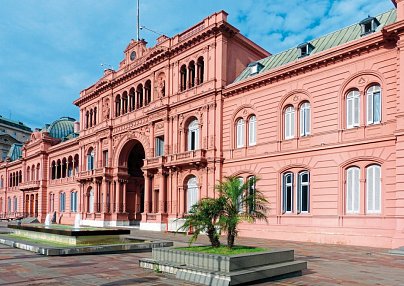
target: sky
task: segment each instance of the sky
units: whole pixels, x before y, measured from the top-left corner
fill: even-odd
[[[0,0],[0,116],[23,122],[32,128],[39,128],[63,116],[68,116],[78,119],[79,109],[72,102],[79,97],[80,91],[94,84],[103,74],[104,69],[100,64],[109,65],[116,69],[123,58],[123,52],[132,38],[136,38],[136,0]],[[140,0],[140,25],[171,37],[185,30],[216,11],[224,10],[229,13],[228,21],[244,35],[273,54],[360,21],[369,15],[374,16],[394,8],[391,0],[196,0]],[[158,35],[143,29],[140,36],[148,42],[149,47],[154,46]]]

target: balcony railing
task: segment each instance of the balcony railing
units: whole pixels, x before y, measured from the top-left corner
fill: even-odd
[[[202,149],[198,149],[200,150],[193,150],[185,152],[170,155],[169,158],[169,165],[193,164],[202,164],[206,163],[206,150]]]
[[[21,190],[32,190],[39,189],[40,187],[40,181],[38,180],[34,181],[32,181],[20,183],[19,188]]]

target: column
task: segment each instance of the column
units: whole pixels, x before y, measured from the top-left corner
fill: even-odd
[[[185,214],[184,213],[184,190],[182,186],[179,186],[178,189],[178,205],[177,207],[179,215]]]
[[[97,213],[98,211],[97,204],[98,206],[99,196],[98,198],[99,194],[99,184],[97,181],[95,184],[95,190],[93,190],[94,192],[94,196],[93,200],[94,198],[93,205],[94,203],[93,210],[94,208],[94,213]]]
[[[104,180],[102,184],[102,195],[103,193],[102,200],[102,206],[101,210],[104,214],[107,213],[108,208],[107,207],[107,187],[108,183],[104,178]]]
[[[160,171],[160,178],[159,199],[159,213],[166,213],[167,190],[166,185],[166,179],[165,172],[162,168]]]
[[[121,213],[121,183],[119,179],[117,183],[116,194],[116,213]]]
[[[150,205],[151,198],[150,194],[151,188],[150,182],[151,178],[149,176],[148,172],[146,171],[145,177],[144,194],[144,211],[145,213],[149,213],[151,212]]]
[[[126,196],[127,182],[125,181],[122,183],[123,187],[123,199],[122,203],[123,207],[123,213],[126,213]]]
[[[149,126],[150,131],[149,140],[150,152],[151,152],[150,157],[154,157],[155,155],[154,140],[155,142],[154,128],[154,124],[152,123],[150,123]]]
[[[170,144],[169,135],[169,119],[167,118],[165,119],[164,120],[164,154],[166,157],[169,153],[169,142]]]

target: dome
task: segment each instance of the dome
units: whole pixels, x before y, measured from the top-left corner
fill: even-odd
[[[75,120],[74,118],[66,117],[61,117],[61,118],[53,122],[47,129],[49,133],[53,138],[57,138],[62,139],[73,133],[74,133],[74,124]]]

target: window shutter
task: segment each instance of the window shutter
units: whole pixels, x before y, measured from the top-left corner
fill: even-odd
[[[355,94],[354,99],[354,126],[359,126],[360,110],[360,103],[359,96],[356,92]]]
[[[302,174],[299,174],[298,177],[297,195],[297,213],[299,214],[301,213],[302,205]]]
[[[373,112],[374,108],[374,104],[373,99],[374,101],[373,94],[373,93],[370,89],[367,94],[367,124],[373,124],[374,122],[374,116]]]
[[[379,166],[375,166],[375,172],[374,176],[375,180],[375,212],[380,213],[381,211],[381,167]]]
[[[360,181],[359,183],[360,177],[360,172],[359,168],[354,168],[354,179],[353,198],[353,212],[358,214],[359,210],[360,190]]]
[[[347,98],[347,128],[352,128],[353,126],[353,99],[351,98]]]
[[[373,114],[374,122],[375,123],[380,123],[381,121],[381,94],[380,90],[376,92],[375,92],[373,96],[373,110],[374,116]]]
[[[299,126],[300,130],[300,136],[304,136],[306,135],[305,132],[305,109],[303,104],[300,110],[300,122]]]
[[[290,138],[293,138],[295,133],[294,134],[295,125],[294,127],[295,121],[295,114],[294,109],[292,109],[290,121]]]
[[[374,175],[374,166],[372,166],[367,168],[366,188],[367,190],[367,212],[373,213],[375,210],[375,199],[374,201],[375,195]]]
[[[352,187],[353,177],[352,175],[353,169],[348,169],[347,173],[346,188],[346,212],[348,213],[352,213],[353,210],[352,205]]]
[[[294,197],[293,195],[295,187],[294,184],[294,175],[293,173],[289,174],[291,175],[291,190],[290,194],[291,198],[290,201],[291,199],[291,212],[295,211],[294,210]]]
[[[309,172],[307,173],[308,177],[308,181],[307,196],[307,212],[310,212],[310,191],[311,181],[310,174]]]
[[[286,178],[285,173],[282,177],[282,182],[283,180],[282,187],[282,213],[284,214],[286,211],[286,205],[287,201],[286,192]]]
[[[311,123],[310,119],[311,120],[310,114],[311,108],[310,110],[310,106],[309,104],[305,110],[305,135],[309,135],[311,131],[310,128],[311,130]]]
[[[249,146],[257,145],[256,144],[256,117],[252,115],[249,121]]]
[[[199,128],[198,128],[194,130],[195,134],[195,142],[194,147],[195,145],[195,150],[198,150],[199,148]]]

